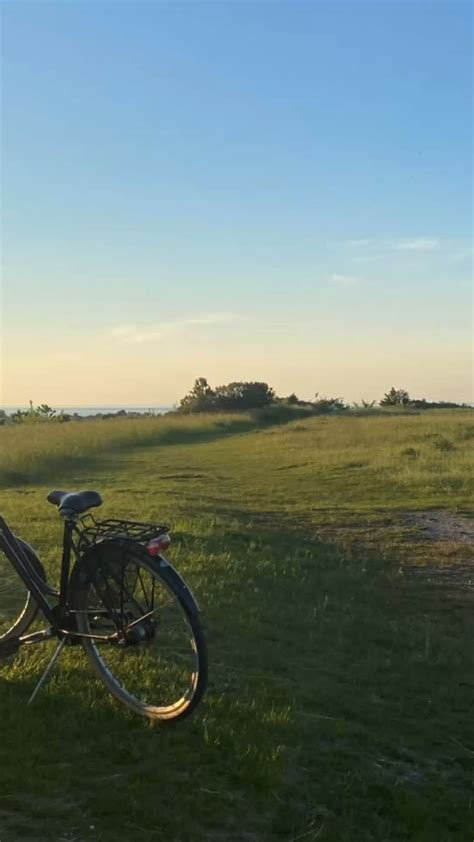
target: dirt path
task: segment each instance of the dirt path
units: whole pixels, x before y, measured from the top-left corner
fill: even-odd
[[[404,573],[427,583],[472,591],[474,597],[474,517],[472,513],[452,512],[441,510],[430,510],[420,511],[406,510],[387,513],[387,517],[380,521],[364,521],[321,526],[318,531],[319,537],[323,540],[361,550],[362,548],[377,553],[390,539],[392,557],[399,555]],[[430,545],[433,549],[433,561],[430,560]],[[417,552],[422,544],[424,550]]]
[[[474,520],[466,515],[447,512],[442,510],[431,510],[423,512],[407,512],[403,514],[402,519],[404,525],[422,530],[427,539],[439,542],[448,542],[468,544],[472,544],[474,553]]]
[[[430,565],[431,564],[415,565],[409,571],[416,577],[432,584],[458,588],[465,590],[474,590],[474,519],[466,514],[448,512],[441,510],[429,510],[422,512],[404,512],[402,519],[403,524],[411,529],[420,530],[420,541],[434,543],[437,553],[446,561],[442,564]]]

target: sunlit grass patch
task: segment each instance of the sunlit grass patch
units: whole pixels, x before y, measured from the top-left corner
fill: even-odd
[[[122,448],[141,447],[160,444],[165,445],[203,440],[217,434],[236,432],[248,429],[252,424],[249,414],[235,415],[216,414],[211,416],[202,415],[188,416],[164,416],[124,419],[73,421],[63,424],[53,423],[19,424],[0,427],[0,485],[19,485],[47,477],[65,467],[74,470],[75,466],[83,467],[84,462]]]

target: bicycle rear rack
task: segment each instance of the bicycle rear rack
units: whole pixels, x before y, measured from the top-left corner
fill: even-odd
[[[94,517],[89,514],[82,518],[81,521],[83,528],[80,539],[79,546],[83,544],[87,547],[92,546],[105,540],[116,539],[130,540],[142,544],[146,544],[151,540],[168,531],[168,526],[124,520],[113,519],[109,519],[102,521],[96,521]]]

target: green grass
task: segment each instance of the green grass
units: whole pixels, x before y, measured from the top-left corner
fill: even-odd
[[[117,419],[84,421],[13,424],[0,428],[0,486],[16,485],[55,476],[62,469],[81,469],[85,462],[102,454],[128,447],[162,445],[204,440],[235,431],[248,429],[253,426],[250,414],[233,415],[219,414],[210,416],[202,415],[144,417],[140,419]]]
[[[0,491],[0,508],[17,531],[37,546],[53,579],[57,573],[60,527],[55,510],[44,501],[49,487],[97,487],[105,497],[104,515],[170,521],[176,538],[169,557],[190,582],[202,606],[210,649],[210,688],[199,714],[175,728],[151,728],[118,706],[95,681],[78,649],[70,649],[33,707],[24,707],[47,659],[50,649],[21,652],[14,662],[0,667],[0,840],[113,840],[133,837],[181,842],[260,840],[347,842],[471,842],[474,817],[472,796],[474,736],[472,716],[474,618],[472,592],[457,585],[441,587],[410,573],[411,564],[454,565],[466,555],[466,547],[454,546],[446,557],[444,542],[432,543],[404,521],[404,512],[432,508],[472,510],[472,436],[474,413],[437,412],[418,416],[303,419],[284,426],[254,427],[250,418],[145,420],[44,426],[30,443],[31,428],[8,429],[8,460],[0,468],[26,481]],[[81,436],[75,458],[71,462],[70,443]]]

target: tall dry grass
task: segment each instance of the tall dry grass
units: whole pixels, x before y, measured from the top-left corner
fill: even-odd
[[[164,416],[140,418],[79,421],[65,423],[43,422],[0,426],[0,486],[5,486],[43,480],[74,467],[75,462],[84,465],[88,460],[118,449],[154,445],[167,445],[204,440],[227,433],[243,431],[253,425],[249,414],[240,415],[214,414],[215,415]]]

